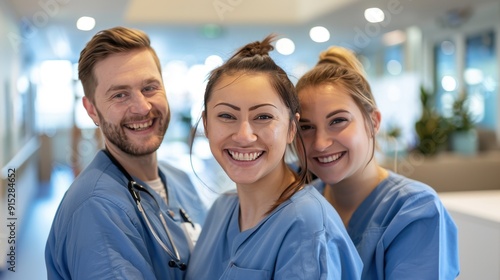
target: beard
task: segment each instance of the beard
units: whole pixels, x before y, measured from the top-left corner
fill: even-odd
[[[168,111],[166,118],[157,110],[150,111],[148,115],[139,119],[123,119],[119,125],[116,125],[106,121],[98,109],[96,109],[99,119],[101,130],[107,140],[109,141],[125,153],[134,156],[142,156],[154,153],[158,149],[162,142],[168,126],[170,118],[170,112]],[[149,145],[145,143],[137,144],[132,143],[124,130],[127,129],[121,124],[127,121],[138,121],[150,118],[156,118],[154,122],[158,126],[156,134],[149,136],[157,138],[154,142],[148,141]]]

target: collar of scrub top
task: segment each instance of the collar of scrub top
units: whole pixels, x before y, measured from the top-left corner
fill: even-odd
[[[178,268],[183,271],[187,269],[187,265],[183,262],[181,260],[179,252],[174,242],[167,225],[157,201],[148,189],[136,182],[132,177],[111,153],[110,153],[106,147],[103,151],[113,163],[123,174],[127,178],[128,182],[128,189],[136,204],[137,208],[141,214],[143,218],[146,223],[149,230],[151,232],[155,239],[171,258],[169,262],[169,266]],[[140,192],[143,192],[147,194],[152,198],[156,205],[158,209],[158,214],[169,241],[172,246],[173,252],[168,247],[159,237],[157,233],[151,225],[148,216],[141,203],[141,199]],[[190,220],[185,211],[181,208],[180,212],[183,219],[188,219]]]

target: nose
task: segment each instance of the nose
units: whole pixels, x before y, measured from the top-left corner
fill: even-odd
[[[152,109],[152,105],[146,96],[144,96],[140,91],[138,92],[134,92],[132,100],[131,98],[130,111],[131,113],[141,115],[147,115],[150,111]]]
[[[313,148],[317,151],[321,152],[325,150],[332,145],[334,141],[333,140],[331,136],[327,133],[320,129],[318,129],[315,134],[315,136],[313,144]]]
[[[248,121],[244,121],[242,122],[241,122],[236,132],[237,133],[234,133],[232,137],[234,141],[245,144],[253,142],[257,140],[257,137],[252,127]]]

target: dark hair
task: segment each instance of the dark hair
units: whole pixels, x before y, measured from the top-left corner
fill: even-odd
[[[92,39],[86,44],[85,48],[81,51],[78,66],[78,74],[83,86],[85,96],[92,102],[94,102],[94,95],[98,81],[94,71],[95,65],[109,56],[113,54],[128,52],[130,51],[144,49],[150,51],[161,75],[161,66],[157,54],[151,46],[149,37],[143,32],[139,30],[123,27],[114,27],[114,28],[103,30],[94,35]]]
[[[268,54],[275,48],[271,45],[276,35],[270,35],[261,41],[257,41],[246,45],[240,49],[227,61],[222,65],[211,71],[206,88],[204,98],[204,106],[205,110],[203,114],[206,116],[207,104],[211,97],[214,88],[222,77],[238,74],[265,74],[268,78],[272,86],[278,94],[283,103],[289,108],[289,116],[290,128],[293,122],[297,128],[297,134],[303,146],[303,144],[299,129],[299,125],[294,115],[300,111],[298,96],[296,95],[295,88],[285,71],[279,66],[275,62]],[[307,181],[307,168],[295,173],[297,179],[286,188],[268,212],[272,211],[283,202],[287,200],[297,192]],[[305,161],[300,163],[308,165]],[[305,153],[305,149],[302,149],[302,153]],[[289,148],[293,148],[290,144]]]
[[[371,114],[378,109],[369,84],[365,77],[365,74],[362,65],[352,51],[338,46],[333,46],[320,54],[319,60],[315,67],[302,76],[297,83],[296,88],[298,94],[302,90],[309,87],[314,87],[326,84],[332,84],[341,86],[353,99],[361,111],[365,119],[365,123],[373,137],[373,146],[372,157],[373,159],[375,147],[374,126],[371,118]]]

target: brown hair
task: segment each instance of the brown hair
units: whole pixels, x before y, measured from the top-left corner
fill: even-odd
[[[139,30],[123,27],[114,27],[114,28],[103,30],[94,35],[92,39],[86,44],[85,48],[81,51],[78,66],[78,74],[83,86],[85,96],[93,103],[94,101],[94,95],[98,82],[94,72],[95,65],[109,56],[113,54],[128,52],[130,51],[144,49],[150,51],[161,75],[161,67],[159,59],[156,53],[150,44],[150,40],[147,34]]]
[[[320,54],[319,60],[315,67],[302,76],[297,83],[296,87],[297,93],[306,88],[327,84],[339,85],[351,96],[361,111],[365,119],[365,123],[373,137],[373,143],[375,148],[374,125],[371,118],[371,114],[378,109],[369,84],[365,77],[365,73],[361,64],[352,51],[338,46],[333,46]],[[374,157],[374,149],[371,156]]]
[[[290,126],[295,123],[296,128],[300,127],[294,115],[300,111],[298,98],[293,84],[284,70],[276,64],[269,54],[274,48],[271,43],[272,43],[276,35],[269,35],[260,42],[258,41],[248,44],[240,49],[224,64],[213,70],[209,75],[204,97],[205,116],[206,116],[207,104],[211,97],[214,87],[222,77],[238,74],[266,74],[272,86],[278,94],[283,103],[289,108],[289,116]],[[282,203],[291,197],[306,183],[308,174],[306,168],[299,171],[296,175],[296,180],[286,188],[268,212],[269,213]],[[297,129],[297,134],[303,147],[303,142],[299,130]],[[306,161],[300,163],[307,167]],[[305,153],[305,149],[302,149],[301,153]],[[290,144],[289,148],[294,148]]]

